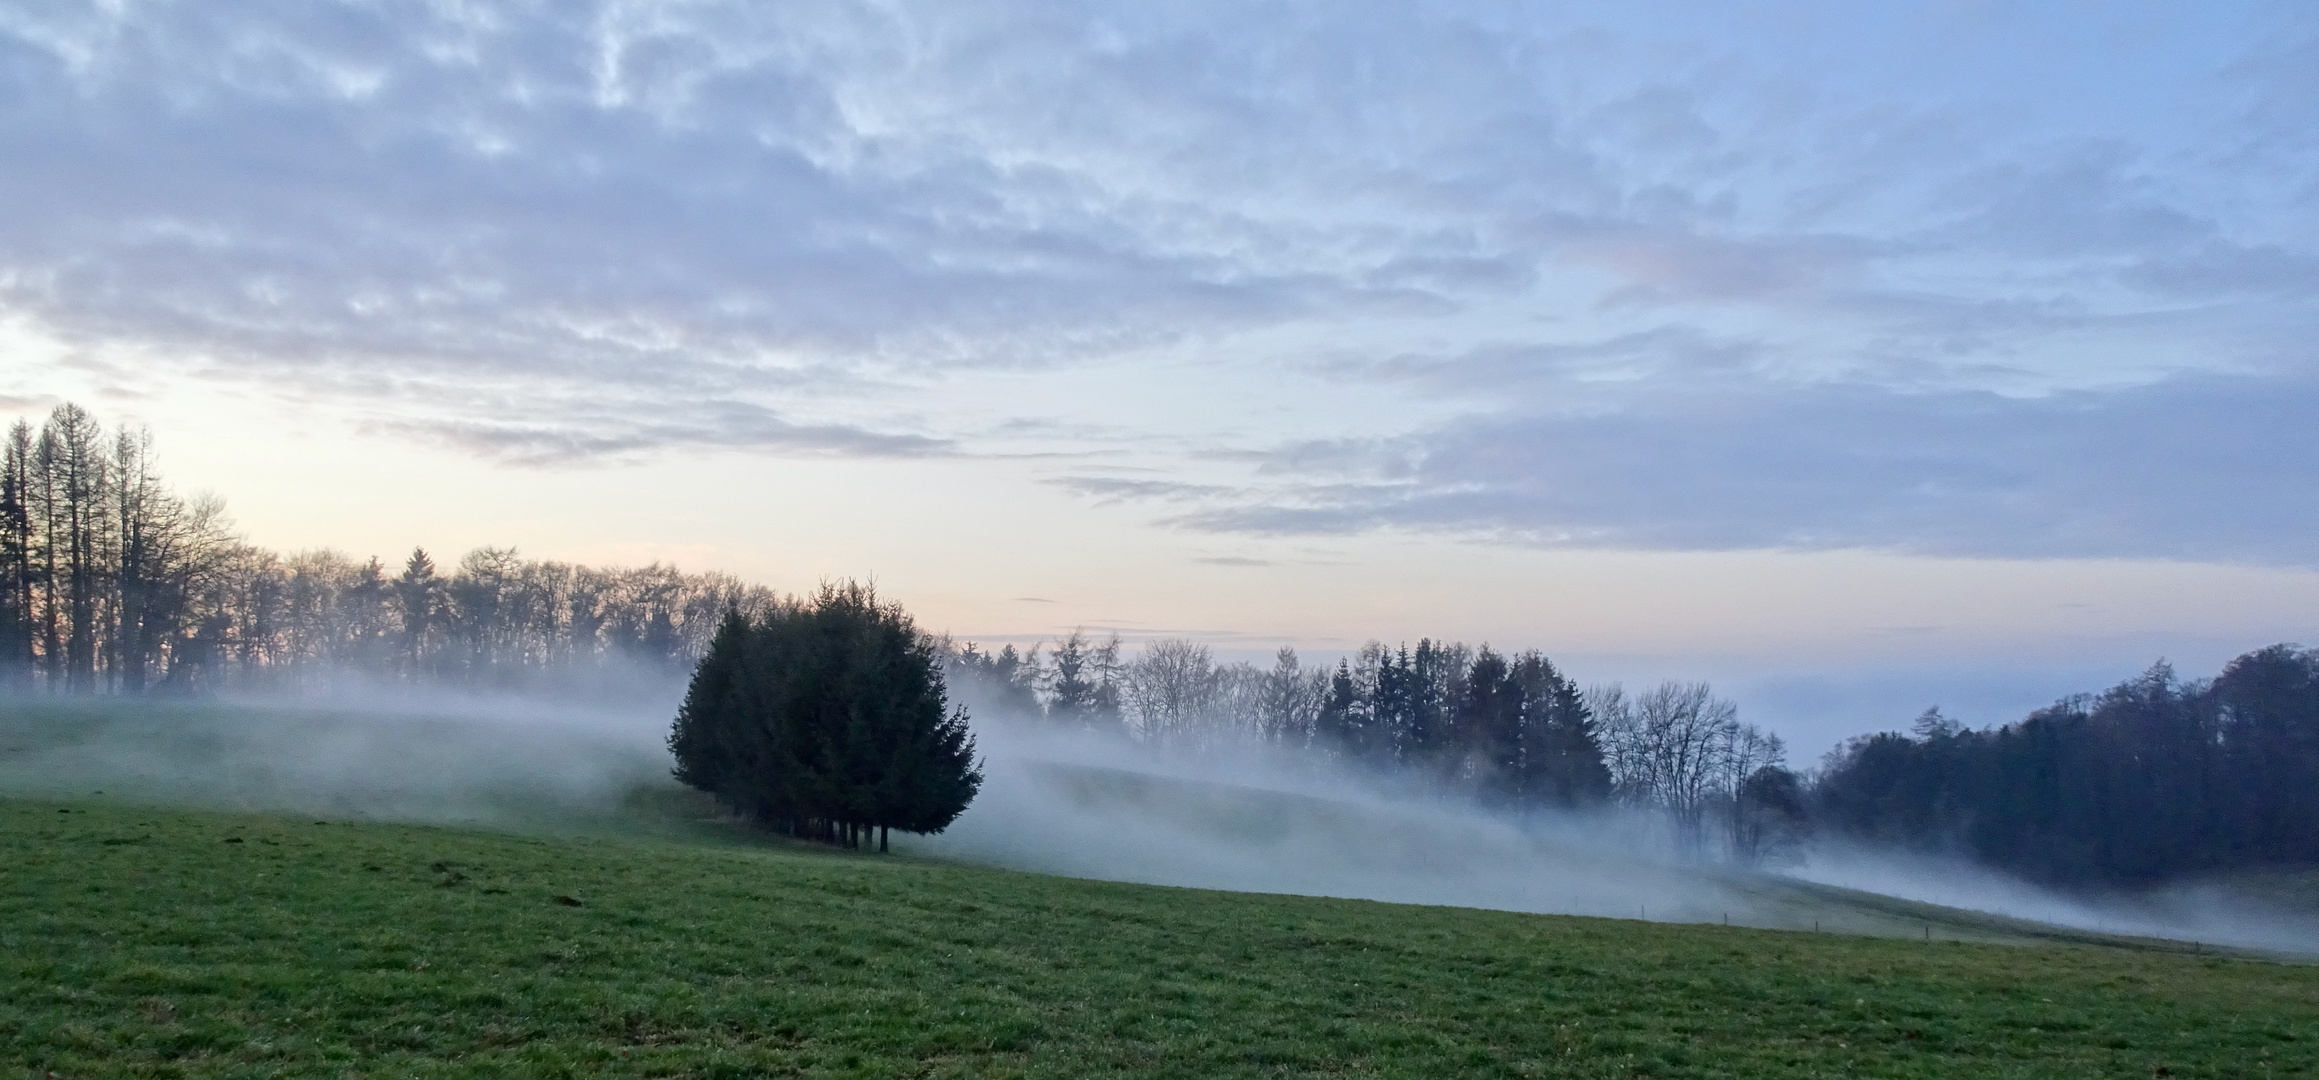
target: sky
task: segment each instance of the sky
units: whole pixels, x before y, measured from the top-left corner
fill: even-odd
[[[1233,658],[1431,637],[1545,649],[1582,681],[1710,678],[1808,759],[1844,734],[1903,725],[1927,704],[1979,725],[2131,675],[2162,656],[2195,676],[2252,647],[2319,634],[2319,10],[2302,3],[1267,3],[565,3],[0,1],[0,412],[35,418],[63,399],[150,429],[177,485],[221,494],[253,543],[383,554],[510,544],[529,556],[726,570],[791,591],[830,577],[872,577],[932,628],[983,641],[1049,639],[1074,627],[1206,640]]]

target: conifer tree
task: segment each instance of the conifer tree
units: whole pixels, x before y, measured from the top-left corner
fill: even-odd
[[[666,742],[676,762],[674,777],[689,786],[729,798],[737,789],[733,778],[741,753],[736,738],[739,728],[738,686],[744,677],[751,626],[737,611],[729,611],[699,662]]]
[[[403,650],[412,675],[422,675],[432,628],[436,621],[440,584],[432,559],[423,548],[414,548],[406,563],[404,573],[395,581],[395,594],[401,614]]]
[[[1329,681],[1327,694],[1315,720],[1314,731],[1315,740],[1339,754],[1349,756],[1357,755],[1360,723],[1358,689],[1347,661],[1341,659]]]
[[[1533,650],[1518,655],[1512,665],[1511,677],[1520,687],[1519,751],[1516,765],[1518,798],[1527,805],[1574,807],[1604,802],[1611,792],[1611,778],[1590,712],[1580,691],[1542,654]]]
[[[1091,725],[1097,708],[1099,689],[1094,663],[1093,648],[1086,640],[1083,630],[1076,629],[1056,645],[1050,659],[1050,670],[1046,679],[1048,691],[1047,714],[1050,719],[1066,727],[1083,728]]]
[[[679,781],[711,793],[741,817],[800,835],[858,848],[874,834],[884,851],[890,831],[940,832],[969,805],[982,779],[965,713],[949,708],[937,647],[896,604],[880,603],[871,588],[850,583],[826,586],[806,606],[777,608],[754,623],[730,613],[698,665],[669,739]]]

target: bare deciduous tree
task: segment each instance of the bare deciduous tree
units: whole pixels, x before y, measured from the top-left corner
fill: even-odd
[[[1124,688],[1132,730],[1140,739],[1158,746],[1188,746],[1198,742],[1220,698],[1217,672],[1209,647],[1180,638],[1148,642],[1142,655],[1126,666]]]
[[[1738,721],[1735,703],[1715,696],[1708,684],[1667,682],[1631,699],[1615,684],[1594,689],[1588,695],[1618,799],[1630,805],[1665,813],[1681,849],[1694,854],[1704,853],[1708,845],[1710,816],[1721,816],[1729,855],[1749,859],[1754,845],[1744,842],[1742,786],[1759,771],[1784,763],[1784,747],[1777,736]]]

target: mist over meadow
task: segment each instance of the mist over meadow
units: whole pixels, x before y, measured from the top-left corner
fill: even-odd
[[[415,0],[0,0],[0,820],[0,1071],[42,1076],[319,1072],[604,1075],[2319,1075],[2319,4],[1765,0],[1294,2]]]
[[[988,776],[980,796],[952,828],[904,849],[1041,871],[1157,883],[1640,918],[1848,928],[1790,887],[1809,881],[2072,926],[2297,950],[2319,943],[2288,886],[2263,896],[2247,877],[2319,862],[2311,791],[2319,781],[2319,654],[2281,645],[2246,653],[2212,680],[2183,680],[2164,665],[2098,695],[2076,695],[2002,728],[1972,729],[1929,709],[1905,731],[1861,735],[1809,769],[1706,683],[1583,685],[1543,654],[1425,638],[1311,663],[1284,647],[1268,666],[1218,660],[1207,645],[1178,637],[1127,643],[1077,632],[1025,649],[929,639],[953,700],[969,714]],[[282,555],[239,540],[216,499],[183,500],[160,480],[149,437],[62,406],[38,429],[19,424],[0,459],[1,784],[10,791],[530,828],[611,827],[638,793],[670,793],[669,721],[720,621],[794,611],[800,601],[725,575],[571,565],[484,547],[445,567],[416,549],[394,564],[325,550]]]

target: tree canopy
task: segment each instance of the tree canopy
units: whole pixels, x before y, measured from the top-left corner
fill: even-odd
[[[940,651],[897,604],[880,602],[869,585],[826,585],[805,603],[776,606],[753,620],[736,611],[726,617],[699,663],[668,739],[678,780],[710,794],[744,819],[799,835],[858,847],[874,828],[883,851],[889,829],[920,833],[942,832],[971,802],[982,780],[965,711],[948,705]]]
[[[2143,884],[2186,873],[2250,866],[2319,864],[2319,652],[2278,644],[2240,656],[2213,681],[2184,683],[2164,662],[2100,695],[2068,698],[2014,723],[1987,730],[1969,730],[1931,710],[1917,720],[1912,734],[1889,732],[1854,739],[1832,755],[1814,790],[1815,816],[1825,828],[1859,839],[1958,854],[2037,879],[2067,884]]]

